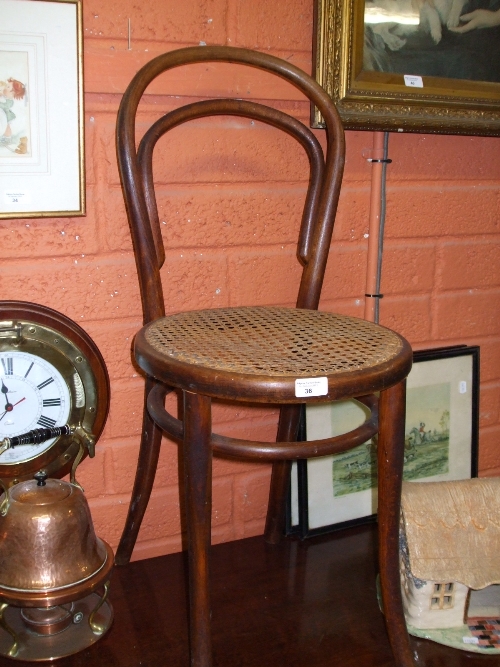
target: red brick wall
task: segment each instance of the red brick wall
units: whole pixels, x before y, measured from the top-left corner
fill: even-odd
[[[31,300],[58,309],[78,321],[94,338],[106,359],[112,383],[111,413],[95,459],[82,463],[80,475],[91,504],[98,533],[116,547],[124,520],[133,478],[141,425],[142,379],[131,363],[130,348],[134,332],[141,326],[141,311],[133,256],[117,171],[114,143],[115,118],[121,94],[137,69],[152,57],[169,49],[206,42],[266,50],[311,71],[312,0],[190,0],[178,1],[84,0],[86,141],[88,213],[85,218],[0,221],[1,298]],[[482,385],[480,463],[482,474],[499,474],[500,327],[498,316],[500,293],[500,156],[498,139],[391,135],[387,219],[381,321],[403,333],[417,348],[456,343],[482,345]],[[168,246],[164,270],[168,311],[210,305],[293,303],[298,272],[293,245],[300,218],[300,204],[305,188],[305,158],[287,137],[277,137],[273,130],[237,118],[198,121],[189,132],[184,127],[173,131],[168,151],[158,156],[159,206]],[[362,316],[371,168],[361,154],[373,145],[371,133],[347,133],[347,166],[322,307]],[[268,100],[307,122],[309,110],[296,91],[253,70],[217,64],[173,71],[153,86],[139,120],[145,124],[158,113],[203,95],[217,94]],[[214,542],[262,533],[269,479],[269,466],[216,460],[214,488]],[[135,556],[144,557],[180,549],[180,529],[176,446],[165,440],[156,483]],[[215,409],[216,429],[225,433],[273,438],[276,411],[219,405]],[[132,19],[132,49],[127,51],[127,18]]]

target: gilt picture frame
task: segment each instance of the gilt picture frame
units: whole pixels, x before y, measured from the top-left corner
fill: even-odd
[[[493,6],[500,13],[500,4],[495,0],[447,0],[438,3],[433,0],[315,0],[313,67],[317,81],[324,87],[336,104],[346,129],[496,136],[500,136],[500,25],[461,33],[453,32],[464,25],[463,15],[475,6]],[[314,106],[311,111],[311,125],[316,128],[323,127],[322,117]],[[452,7],[447,14],[441,7]]]
[[[407,381],[404,480],[433,481],[464,479],[478,476],[479,372],[479,347],[461,345],[414,352],[414,364]],[[376,520],[377,500],[377,485],[376,442],[370,442],[338,455],[298,461],[293,468],[287,532],[306,537]],[[352,400],[306,405],[304,437],[309,440],[331,437],[353,429],[365,421],[367,408]]]
[[[83,132],[82,13],[81,0],[0,0],[0,152],[0,218],[63,217],[85,215],[84,136]]]

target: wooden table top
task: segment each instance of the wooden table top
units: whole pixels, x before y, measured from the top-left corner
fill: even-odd
[[[219,545],[212,548],[212,591],[214,667],[396,667],[391,654],[382,616],[378,609],[375,588],[376,565],[375,526],[367,525],[301,541],[287,538],[278,546],[267,546],[261,536]],[[189,667],[184,554],[175,554],[137,562],[114,570],[110,595],[115,613],[114,624],[108,634],[87,650],[56,662],[56,667]],[[451,649],[425,640],[413,639],[417,667],[500,667],[500,656],[484,656]],[[0,667],[34,664],[0,657]]]

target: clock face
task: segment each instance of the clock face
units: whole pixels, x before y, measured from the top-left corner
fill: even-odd
[[[27,352],[11,350],[7,352],[0,352],[0,438],[17,436],[37,428],[49,428],[66,424],[72,408],[72,402],[68,385],[57,368],[44,358]],[[37,445],[20,445],[6,450],[0,457],[0,465],[17,463],[34,458],[51,447],[56,439],[51,439]],[[75,377],[74,385],[79,384]]]
[[[109,408],[109,380],[103,358],[90,336],[77,324],[64,315],[39,304],[17,301],[0,301],[0,440],[22,436],[37,429],[61,427],[67,425],[68,429],[56,437],[34,445],[13,445],[8,440],[0,447],[5,450],[0,455],[0,478],[3,484],[9,486],[32,477],[37,471],[44,470],[49,477],[62,477],[69,473],[74,484],[76,467],[87,456],[94,456],[96,442],[104,428]]]

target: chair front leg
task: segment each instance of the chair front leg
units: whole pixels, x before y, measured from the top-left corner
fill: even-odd
[[[149,500],[154,482],[159,457],[162,433],[158,426],[153,422],[147,410],[146,404],[149,393],[156,383],[152,378],[146,378],[144,401],[143,423],[137,470],[127,517],[115,558],[115,563],[120,566],[129,563]]]
[[[210,442],[211,432],[211,398],[184,391],[184,478],[188,543],[189,571],[189,593],[190,607],[189,611],[191,662],[191,667],[208,667],[212,665],[209,570],[209,552],[211,541],[212,477],[212,454]]]
[[[379,564],[382,599],[386,625],[393,654],[398,667],[414,667],[413,659],[404,615],[401,591],[399,564],[399,531],[401,496],[404,456],[405,412],[406,380],[380,393],[379,405],[378,474],[378,520],[379,542]]]

